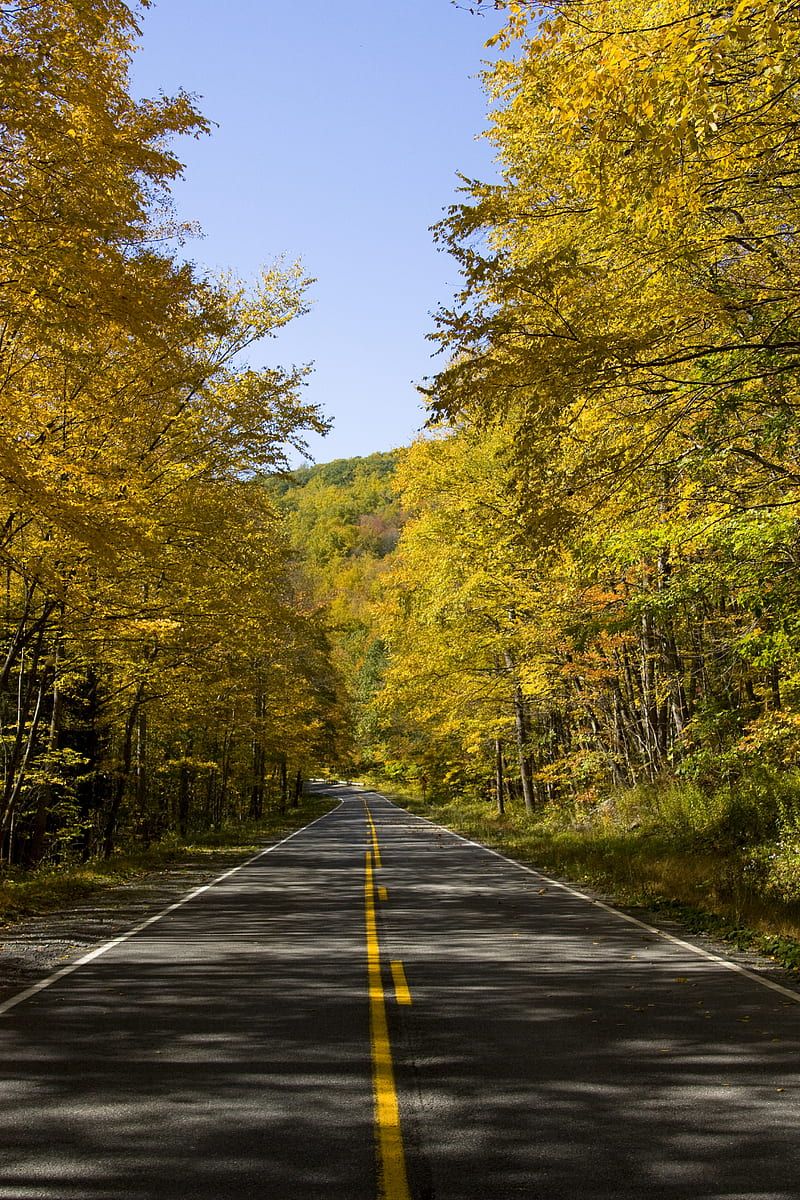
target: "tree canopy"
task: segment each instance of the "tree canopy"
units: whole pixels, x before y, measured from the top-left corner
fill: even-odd
[[[425,387],[437,432],[405,455],[399,481],[410,514],[390,576],[386,639],[390,649],[385,705],[412,718],[415,754],[438,743],[440,759],[487,781],[495,777],[498,738],[508,745],[512,789],[529,768],[535,807],[597,804],[613,788],[678,773],[711,788],[757,769],[754,747],[770,747],[769,763],[789,769],[797,760],[798,598],[798,239],[796,189],[799,12],[795,4],[748,0],[720,9],[674,0],[594,4],[580,0],[557,0],[546,7],[507,3],[508,25],[493,42],[501,57],[485,73],[500,178],[494,183],[464,180],[463,198],[437,227],[436,237],[460,262],[463,284],[453,303],[438,312],[436,335],[447,362]]]
[[[209,125],[186,94],[136,102],[129,93],[128,70],[137,32],[135,10],[114,0],[48,4],[27,0],[0,10],[0,137],[0,275],[3,297],[0,337],[0,492],[4,506],[0,550],[5,577],[0,712],[3,771],[0,834],[3,858],[33,862],[68,845],[112,850],[119,827],[150,836],[172,825],[261,809],[266,768],[285,771],[287,760],[302,768],[328,734],[325,714],[335,707],[324,636],[292,576],[289,550],[278,515],[254,477],[285,467],[287,447],[303,448],[305,430],[323,431],[327,423],[301,396],[306,368],[250,367],[247,349],[305,311],[307,281],[300,266],[278,262],[264,269],[254,288],[199,272],[178,253],[181,228],[172,215],[169,187],[182,168],[169,146],[175,134],[203,134]]]

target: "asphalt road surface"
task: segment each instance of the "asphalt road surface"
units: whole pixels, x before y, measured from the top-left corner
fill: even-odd
[[[374,793],[342,786],[339,808],[30,996],[0,1006],[0,1200],[323,1200],[770,1200],[800,1198],[800,997],[751,977],[405,812]]]

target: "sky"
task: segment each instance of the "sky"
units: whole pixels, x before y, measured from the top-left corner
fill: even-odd
[[[217,125],[209,138],[179,140],[175,146],[187,169],[173,190],[179,218],[199,222],[204,238],[186,243],[182,254],[204,268],[229,270],[245,280],[278,257],[299,258],[313,278],[313,309],[249,355],[251,365],[315,363],[304,399],[321,406],[335,427],[325,438],[309,436],[310,458],[322,462],[408,445],[425,420],[423,401],[414,386],[441,364],[426,336],[433,328],[432,312],[452,297],[458,285],[458,266],[435,246],[429,228],[457,198],[458,174],[484,179],[493,177],[491,145],[478,135],[486,124],[486,100],[478,77],[488,56],[483,44],[500,25],[500,14],[474,15],[446,0],[309,0],[225,0],[157,0],[141,22],[143,38],[132,71],[132,93],[140,98],[184,89],[197,96],[199,109]]]

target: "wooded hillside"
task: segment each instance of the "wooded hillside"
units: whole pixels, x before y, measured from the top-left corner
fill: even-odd
[[[336,772],[360,770],[384,763],[386,757],[375,700],[382,686],[387,652],[376,620],[387,572],[406,517],[401,505],[394,476],[398,452],[387,452],[298,469],[285,476],[273,476],[265,481],[267,492],[285,517],[285,529],[326,629],[342,689],[349,737],[346,754],[340,740],[338,760],[323,764]]]

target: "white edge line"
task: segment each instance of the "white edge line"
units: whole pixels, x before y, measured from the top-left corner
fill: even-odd
[[[748,979],[795,1002],[800,1004],[800,993],[765,978],[721,956],[714,954],[643,921],[546,875],[540,871],[517,861],[492,848],[465,837],[418,814],[408,814],[446,833],[464,843],[493,855],[515,867],[539,878],[569,894],[609,913],[624,921]],[[391,804],[387,797],[381,796]]]
[[[290,840],[337,811],[343,801],[338,806],[299,829],[294,831],[278,842],[260,851],[240,864],[230,869],[210,882],[195,889],[179,900],[134,926],[125,933],[94,949],[72,963],[68,964],[0,1004],[0,1017],[19,1004],[48,988],[61,979],[133,937],[197,897],[248,866],[260,858],[278,849]]]

